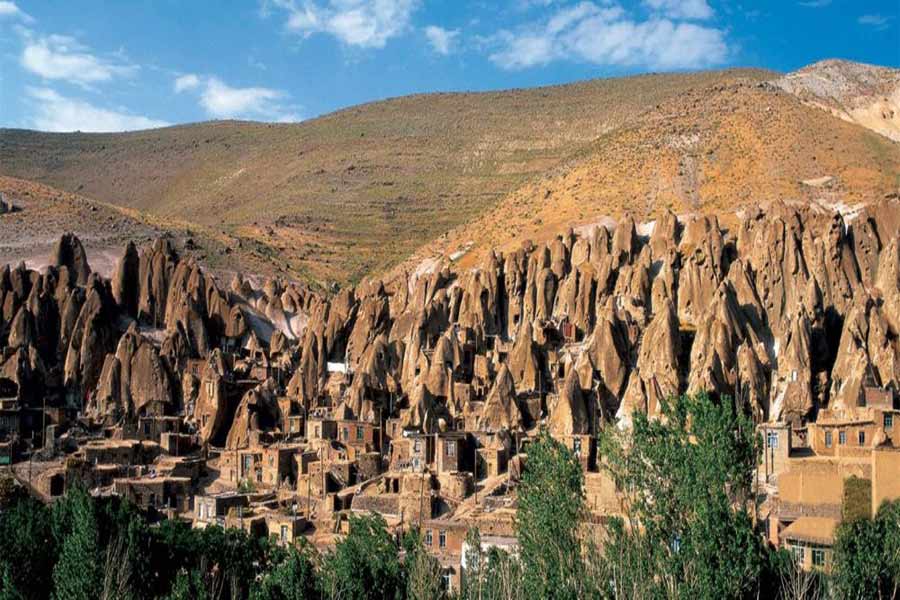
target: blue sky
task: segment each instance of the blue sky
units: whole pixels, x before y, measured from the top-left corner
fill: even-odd
[[[244,0],[140,0],[118,1],[0,0],[0,126],[62,131],[126,130],[213,119],[236,118],[270,121],[302,120],[362,102],[417,92],[483,90],[555,84],[596,77],[733,66],[758,66],[786,72],[832,56],[900,68],[900,3],[896,0],[778,0],[759,2],[720,0],[602,0],[569,2],[562,0]]]

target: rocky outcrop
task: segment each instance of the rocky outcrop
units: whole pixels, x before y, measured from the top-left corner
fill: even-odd
[[[173,413],[175,407],[175,385],[169,372],[157,349],[148,341],[142,339],[131,361],[130,380],[131,396],[135,413],[139,415],[151,415],[160,416]]]
[[[686,224],[679,248],[682,259],[682,263],[678,281],[678,316],[680,321],[696,325],[712,299],[725,274],[724,253],[725,246],[721,230],[715,217],[702,216],[690,219]]]
[[[71,233],[65,233],[56,244],[51,262],[54,265],[59,268],[66,267],[73,284],[82,285],[86,284],[91,271],[84,248],[77,236]]]
[[[636,411],[654,416],[659,415],[661,402],[678,394],[681,388],[680,373],[678,361],[681,354],[681,337],[675,308],[671,301],[667,301],[660,309],[644,333],[638,357],[637,365],[629,380],[627,388],[617,414],[619,419],[628,419]]]
[[[261,283],[238,275],[225,287],[193,260],[179,258],[170,240],[159,240],[145,249],[127,246],[110,281],[90,272],[81,243],[72,235],[61,240],[53,264],[41,274],[22,266],[0,268],[0,369],[29,403],[47,397],[81,410],[97,425],[133,425],[140,416],[173,415],[185,417],[203,443],[241,448],[262,432],[284,435],[289,416],[319,414],[432,433],[469,427],[497,437],[543,425],[560,437],[593,433],[604,422],[628,423],[637,412],[657,418],[665,398],[686,392],[728,396],[756,420],[808,422],[823,410],[851,416],[859,412],[869,386],[895,391],[900,385],[900,239],[892,228],[900,203],[881,201],[846,217],[819,207],[781,204],[754,208],[741,216],[737,227],[707,216],[660,215],[647,239],[648,226],[625,217],[614,228],[594,227],[585,238],[569,230],[544,245],[527,242],[509,254],[490,253],[475,269],[457,272],[439,262],[391,281],[372,280],[326,295],[277,278]]]
[[[275,382],[268,380],[256,388],[246,393],[238,406],[229,429],[225,445],[226,449],[236,449],[248,447],[250,443],[250,437],[253,432],[266,431],[273,429],[278,420],[278,406],[275,397]]]
[[[177,257],[169,239],[160,239],[140,255],[138,274],[140,289],[138,301],[138,316],[141,322],[156,328],[164,327],[166,312],[166,302],[169,290],[169,283],[172,277],[177,261]]]
[[[129,241],[122,256],[118,262],[111,282],[113,296],[116,302],[123,312],[133,318],[137,317],[138,306],[140,294],[140,259],[136,248],[133,243]]]
[[[548,408],[550,412],[547,427],[552,435],[561,437],[591,433],[591,425],[587,405],[580,386],[577,373],[573,369],[562,383],[560,391],[554,405]]]
[[[515,384],[508,368],[504,364],[498,373],[493,386],[484,403],[478,422],[479,429],[486,432],[511,431],[523,431],[523,418],[517,405]]]

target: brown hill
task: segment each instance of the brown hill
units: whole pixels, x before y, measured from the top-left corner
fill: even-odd
[[[168,219],[192,223],[224,238],[239,239],[284,272],[320,280],[350,281],[400,261],[423,244],[476,217],[512,191],[624,126],[637,126],[643,113],[688,91],[743,80],[760,81],[773,75],[756,69],[607,79],[553,87],[491,93],[418,95],[355,107],[300,124],[282,125],[239,122],[217,122],[122,134],[52,134],[0,129],[0,173],[31,180]]]
[[[34,182],[0,175],[0,194],[4,206],[0,208],[0,265],[24,263],[30,268],[38,269],[46,265],[61,235],[66,232],[76,233],[90,257],[92,268],[106,276],[110,275],[125,245],[130,241],[140,245],[162,236],[170,237],[173,244],[182,254],[201,260],[214,271],[227,272],[242,269],[258,272],[272,271],[272,265],[265,255],[251,245],[237,245],[238,240],[206,231],[194,225],[144,214],[132,209],[122,208]]]
[[[555,172],[516,190],[485,215],[420,250],[409,263],[438,256],[459,258],[463,265],[475,264],[488,248],[516,248],[525,237],[545,241],[569,227],[590,226],[630,212],[637,220],[650,220],[668,209],[679,214],[700,212],[721,214],[725,220],[741,208],[777,200],[813,202],[840,207],[877,199],[896,191],[900,182],[900,145],[859,126],[838,119],[826,112],[804,104],[773,85],[750,83],[730,83],[692,90],[656,107],[634,123],[599,138],[581,157]]]
[[[900,141],[900,70],[840,60],[828,60],[818,62],[776,80],[774,84],[799,97],[803,102],[824,109],[845,120],[857,123],[896,141]]]

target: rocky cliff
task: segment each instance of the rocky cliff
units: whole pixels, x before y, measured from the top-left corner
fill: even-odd
[[[78,237],[63,236],[48,268],[39,273],[21,265],[0,270],[0,378],[15,384],[22,405],[50,402],[79,408],[88,421],[100,425],[128,424],[143,416],[180,415],[208,442],[244,446],[255,432],[286,431],[288,414],[301,407],[304,413],[328,410],[339,418],[372,421],[395,418],[405,427],[431,432],[440,430],[523,431],[543,424],[561,437],[592,433],[605,423],[627,423],[636,411],[656,414],[667,396],[701,390],[728,397],[759,421],[810,422],[824,409],[852,416],[868,386],[898,389],[900,370],[900,199],[886,198],[847,215],[808,205],[774,204],[744,212],[736,226],[724,227],[714,216],[667,216],[640,227],[629,217],[579,236],[570,230],[541,245],[525,241],[513,253],[490,253],[478,267],[462,271],[436,263],[409,274],[388,287],[375,280],[325,296],[296,283],[235,277],[226,287],[191,259],[181,258],[164,238],[140,250],[128,244],[110,281],[92,272]]]

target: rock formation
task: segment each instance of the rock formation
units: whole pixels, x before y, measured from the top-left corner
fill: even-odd
[[[182,259],[168,238],[141,249],[128,244],[109,282],[91,271],[82,244],[71,233],[62,237],[44,273],[18,266],[0,268],[0,341],[4,348],[0,376],[14,382],[24,403],[35,404],[46,393],[101,426],[134,425],[139,417],[182,416],[202,443],[239,448],[259,432],[284,431],[291,415],[324,414],[431,433],[469,427],[494,435],[544,425],[559,437],[594,433],[607,422],[629,422],[637,411],[656,417],[665,398],[690,391],[732,396],[756,421],[810,422],[822,410],[852,416],[865,402],[867,388],[896,390],[900,384],[900,238],[879,224],[900,222],[900,201],[886,198],[849,217],[817,207],[780,204],[749,210],[736,227],[724,228],[715,217],[661,215],[648,238],[639,238],[635,221],[624,218],[612,230],[593,228],[585,238],[568,231],[545,245],[526,243],[507,255],[492,253],[475,269],[459,273],[440,265],[387,282],[373,280],[327,295],[276,278],[260,283],[237,275],[225,286],[193,260]]]

